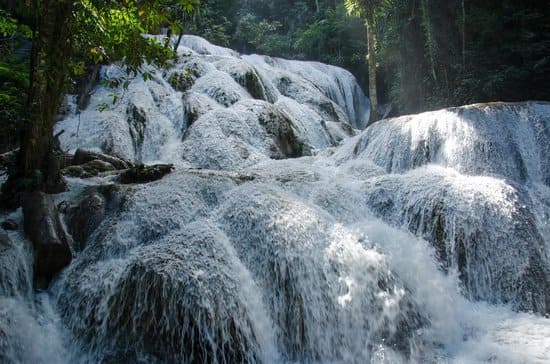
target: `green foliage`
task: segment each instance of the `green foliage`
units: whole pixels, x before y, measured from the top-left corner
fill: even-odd
[[[21,24],[7,12],[0,10],[0,120],[0,152],[4,152],[15,147],[17,143],[17,138],[21,122],[24,103],[26,96],[26,91],[29,85],[28,60],[24,57],[19,57],[14,54],[21,46],[23,41],[30,36],[30,29],[26,26]]]
[[[386,98],[397,107],[399,113],[407,113],[463,104],[498,100],[505,101],[517,101],[529,99],[550,100],[550,93],[547,86],[550,67],[550,8],[541,6],[535,1],[466,1],[458,0],[445,2],[404,0],[390,2],[377,17],[377,22],[382,25],[378,30],[379,52],[387,83]]]
[[[205,38],[214,44],[218,44],[224,46],[229,46],[234,28],[233,20],[237,9],[237,0],[209,0],[201,4],[200,10],[196,15],[193,22],[189,24],[188,30]]]
[[[275,54],[285,50],[285,40],[283,36],[277,33],[282,26],[281,22],[275,21],[269,21],[265,19],[261,19],[251,14],[246,14],[239,20],[234,37],[234,40],[252,48],[255,51],[267,54]]]
[[[23,38],[30,38],[32,35],[30,28],[24,24],[20,24],[19,21],[12,17],[10,13],[0,9],[0,37],[11,37],[17,35]]]
[[[366,39],[366,32],[363,23],[359,18],[347,16],[346,11],[343,4],[339,4],[336,8],[327,8],[319,19],[315,21],[302,31],[298,33],[297,38],[293,46],[299,57],[300,58],[314,60],[343,67],[353,71],[359,80],[367,80],[367,74],[365,64],[365,56],[367,52],[367,46],[364,40]]]
[[[165,24],[170,24],[173,29],[183,29],[188,14],[199,4],[199,0],[144,1],[146,2],[120,1],[105,2],[101,1],[82,0],[77,3],[76,16],[74,20],[77,30],[74,34],[78,53],[89,61],[98,63],[119,61],[123,59],[129,73],[134,74],[139,73],[144,62],[153,63],[164,65],[166,61],[174,57],[173,51],[166,43],[160,42],[155,38],[144,37],[143,34],[155,31]]]
[[[2,146],[0,152],[4,152],[8,149],[13,148],[17,142],[18,129],[21,123],[21,116],[26,95],[26,90],[28,86],[28,71],[25,63],[20,63],[9,56],[6,60],[0,61],[0,82],[1,86],[0,91],[0,143]]]
[[[11,17],[4,11],[0,10],[0,36],[4,37],[8,37],[15,33],[18,27],[17,25],[17,21]]]

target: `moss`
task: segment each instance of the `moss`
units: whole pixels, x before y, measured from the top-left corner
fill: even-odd
[[[113,165],[107,162],[96,159],[81,165],[73,166],[66,167],[62,172],[66,175],[73,177],[84,178],[88,178],[96,176],[100,173],[110,171],[117,169]]]
[[[301,156],[303,153],[303,143],[300,142],[296,140],[296,141],[293,142],[291,146],[292,148],[292,156]]]
[[[294,132],[291,120],[284,114],[275,108],[273,108],[266,112],[265,112],[258,116],[258,120],[260,124],[269,135],[271,136],[277,147],[276,155],[272,155],[272,158],[278,159],[281,158],[291,158],[302,157],[304,150],[304,146],[303,142],[299,141]]]
[[[170,76],[168,81],[173,88],[177,91],[184,92],[188,90],[193,86],[195,79],[190,71],[183,73],[175,73]]]
[[[262,100],[269,101],[266,96],[265,89],[261,82],[258,75],[253,71],[248,71],[244,76],[244,80],[243,85],[247,90],[253,98]]]
[[[145,183],[157,180],[172,172],[174,168],[172,164],[160,164],[148,166],[141,164],[130,168],[125,171],[120,175],[119,179],[120,183],[126,184],[137,183]]]

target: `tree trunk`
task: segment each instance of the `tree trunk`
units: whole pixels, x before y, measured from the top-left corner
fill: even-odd
[[[376,66],[375,37],[374,22],[372,17],[366,21],[367,35],[368,58],[369,78],[369,94],[371,106],[370,118],[368,123],[369,125],[373,123],[378,120],[378,102],[377,98],[376,73]]]
[[[182,38],[184,34],[184,31],[180,31],[178,35],[178,37],[176,43],[175,43],[173,48],[174,52],[177,52],[177,50],[181,42]]]
[[[434,48],[435,42],[434,38],[433,38],[431,21],[429,13],[429,7],[428,0],[423,0],[421,5],[422,9],[422,22],[425,32],[428,51],[428,55],[430,60],[430,66],[433,80],[436,86],[438,86],[438,80],[436,71],[435,52]]]
[[[38,189],[48,192],[58,192],[64,188],[63,179],[60,170],[60,161],[55,149],[55,141],[53,135],[53,129],[58,111],[62,101],[65,90],[67,73],[69,68],[72,49],[71,34],[71,17],[74,6],[72,1],[57,1],[55,5],[45,0],[41,6],[35,1],[33,8],[35,21],[31,60],[30,85],[26,107],[26,122],[24,127],[18,164],[18,177],[30,179],[34,189]]]

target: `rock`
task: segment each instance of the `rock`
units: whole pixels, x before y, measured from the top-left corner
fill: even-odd
[[[85,194],[83,198],[79,201],[77,205],[69,209],[67,221],[68,228],[75,242],[76,248],[80,250],[84,248],[86,242],[89,237],[102,221],[106,212],[107,202],[105,196],[96,190]]]
[[[197,77],[191,72],[174,72],[169,78],[169,83],[176,91],[185,92],[191,88],[195,81]]]
[[[145,135],[147,124],[147,115],[144,109],[135,105],[132,103],[128,105],[126,112],[127,114],[127,120],[129,127],[130,136],[131,136],[134,149],[134,152],[138,159],[141,159],[141,151],[143,143],[145,139]]]
[[[197,79],[190,91],[204,94],[208,96],[224,107],[228,107],[244,99],[250,99],[251,95],[246,91],[232,78],[227,73],[219,71],[213,71]]]
[[[197,79],[210,71],[212,67],[196,56],[183,56],[179,61],[178,65],[174,69],[174,70],[165,75],[165,78],[176,91],[185,92],[191,88]]]
[[[59,295],[58,304],[64,320],[77,339],[95,351],[91,354],[101,363],[140,363],[144,362],[167,363],[261,363],[261,352],[253,328],[254,318],[250,313],[240,292],[237,266],[231,255],[217,244],[217,235],[210,233],[207,226],[200,230],[191,226],[188,232],[177,233],[177,239],[161,239],[152,244],[139,244],[128,257],[123,253],[116,262],[98,263],[89,257],[94,254],[93,249],[87,250],[77,264],[69,268]]]
[[[96,176],[100,173],[111,171],[117,169],[110,163],[102,160],[96,159],[81,165],[77,166],[69,166],[63,170],[64,174],[68,175],[72,177],[87,178]]]
[[[137,183],[144,183],[154,181],[160,179],[167,174],[173,171],[174,168],[172,164],[159,164],[155,165],[148,166],[142,165],[137,165],[133,167],[128,169],[121,174],[119,178],[119,182],[124,184]]]
[[[132,163],[124,159],[100,153],[89,151],[82,149],[77,149],[72,161],[72,165],[81,165],[92,161],[97,160],[103,161],[111,164],[116,170],[122,169],[126,169],[132,167],[133,165]]]
[[[6,219],[1,223],[1,227],[5,230],[16,230],[18,229],[18,225],[14,220],[10,219]]]
[[[276,159],[287,158],[296,158],[304,155],[304,143],[298,140],[292,127],[292,123],[288,117],[274,107],[267,109],[258,116],[259,123],[272,138],[282,155],[280,157],[277,152],[271,156]]]
[[[62,172],[63,174],[71,177],[84,178],[93,177],[88,175],[87,175],[83,167],[79,166],[70,166],[65,168]]]
[[[34,276],[35,284],[40,288],[45,288],[49,283],[55,274],[71,263],[72,255],[66,234],[63,228],[58,211],[51,197],[41,192],[32,192],[25,195],[23,199],[24,230],[28,237],[33,242],[34,260]]]
[[[17,154],[19,150],[20,149],[15,149],[11,151],[10,151],[0,154],[0,169],[2,169],[7,170],[10,166],[14,166],[16,163]]]
[[[187,126],[192,125],[198,118],[207,113],[213,110],[218,107],[216,102],[209,97],[205,95],[197,93],[187,92],[183,98],[186,120],[187,118]]]
[[[253,98],[266,101],[271,103],[275,103],[277,99],[277,96],[274,91],[266,87],[267,83],[263,80],[253,66],[241,59],[223,58],[215,64],[218,70],[225,72],[231,76],[236,82],[246,89]]]

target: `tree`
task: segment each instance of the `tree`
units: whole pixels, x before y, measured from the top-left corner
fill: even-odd
[[[369,69],[369,95],[371,103],[371,114],[369,124],[370,124],[378,120],[378,95],[376,82],[377,82],[376,72],[377,64],[376,50],[375,19],[376,11],[381,4],[381,0],[345,0],[345,3],[348,14],[352,14],[360,17],[364,19],[367,30],[368,65]]]
[[[27,20],[32,33],[32,49],[30,59],[29,87],[25,107],[24,124],[16,171],[12,172],[8,181],[3,187],[4,191],[11,189],[12,193],[18,190],[35,189],[51,192],[58,192],[65,187],[60,170],[60,158],[55,149],[55,139],[53,135],[53,127],[65,92],[69,70],[74,69],[83,61],[102,63],[124,60],[128,73],[138,74],[144,62],[160,64],[166,61],[172,54],[170,47],[163,46],[153,38],[144,37],[143,34],[160,27],[171,21],[164,11],[167,4],[176,4],[189,13],[198,6],[198,0],[151,0],[143,1],[121,0],[112,1],[100,0],[26,0],[17,3],[12,11],[19,17]]]

